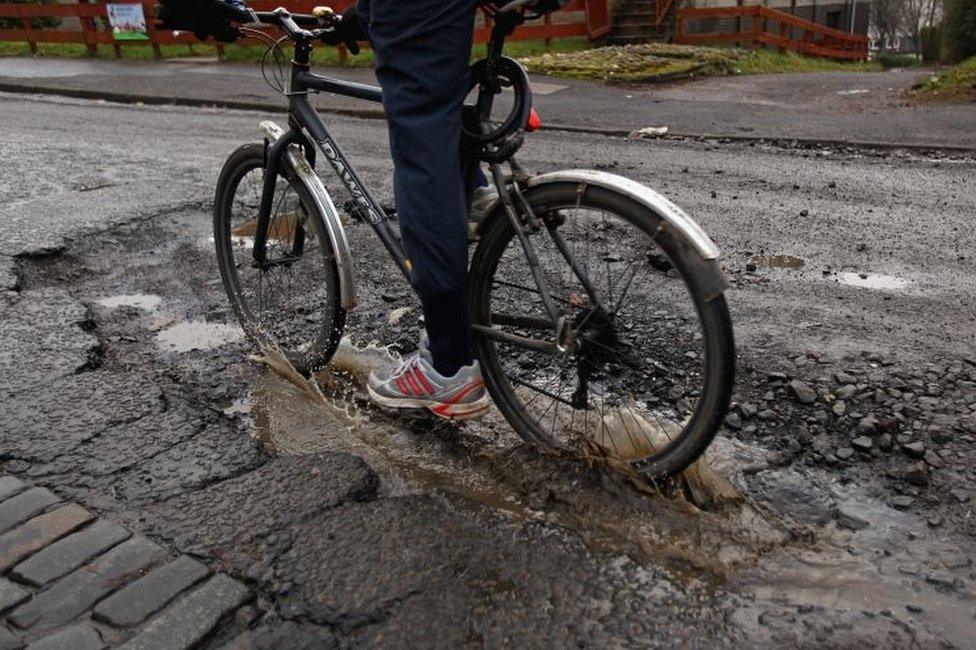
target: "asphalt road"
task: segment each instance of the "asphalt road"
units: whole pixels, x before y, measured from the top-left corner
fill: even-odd
[[[759,75],[704,79],[688,82],[627,86],[608,85],[593,81],[531,76],[535,91],[534,102],[546,126],[626,134],[646,126],[668,127],[671,133],[742,138],[872,143],[893,146],[976,148],[976,112],[971,105],[940,102],[917,103],[906,99],[905,92],[932,73],[924,68],[871,73],[845,72]],[[0,89],[86,96],[110,96],[122,101],[213,103],[226,106],[272,108],[282,105],[280,96],[268,87],[256,65],[220,64],[213,62],[118,62],[114,61],[10,58],[0,60]],[[379,107],[330,93],[312,98],[323,109],[379,114]],[[358,68],[318,68],[318,73],[374,84],[373,70]]]
[[[165,334],[181,323],[232,325],[208,247],[208,210],[219,165],[239,143],[256,140],[260,113],[138,106],[0,95],[2,166],[0,170],[0,269],[6,269],[2,316],[0,469],[50,488],[171,548],[194,555],[259,590],[255,621],[230,620],[215,647],[231,634],[278,634],[276,644],[488,646],[672,647],[676,645],[931,647],[967,644],[971,619],[972,500],[974,412],[976,313],[974,161],[947,156],[920,158],[705,142],[633,141],[594,135],[548,133],[531,137],[521,158],[533,170],[583,166],[607,169],[645,182],[687,209],[723,248],[740,354],[739,421],[723,435],[735,451],[712,459],[748,498],[746,502],[703,511],[681,500],[641,495],[622,482],[535,454],[509,438],[486,441],[475,431],[430,431],[383,419],[352,428],[334,413],[303,405],[308,396],[274,385],[275,377],[247,360],[248,343],[227,335],[226,344],[182,352],[165,346]],[[384,325],[392,307],[417,308],[364,230],[353,228],[366,297],[349,325],[355,342],[412,335],[410,318],[398,332]],[[376,121],[335,119],[338,137],[382,198],[391,194],[385,134]],[[892,432],[935,453],[918,467],[899,447],[879,454],[883,426],[876,423],[875,451],[850,458],[841,453],[869,415],[890,413]],[[837,373],[852,373],[850,409],[859,415],[829,415]],[[275,451],[265,434],[277,429],[306,430],[313,444]],[[786,377],[825,388],[817,407],[796,403]],[[101,299],[132,294],[159,296],[162,307],[112,308]]]

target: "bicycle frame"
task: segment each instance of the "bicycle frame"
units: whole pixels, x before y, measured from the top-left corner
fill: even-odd
[[[311,46],[307,43],[298,42],[292,67],[290,87],[287,94],[289,102],[289,130],[269,145],[266,158],[265,182],[254,248],[254,257],[257,264],[267,264],[266,251],[266,238],[276,181],[282,157],[291,144],[301,144],[310,163],[314,165],[314,149],[308,140],[310,136],[351,195],[357,207],[374,230],[404,275],[409,279],[410,266],[398,237],[383,209],[347,158],[308,98],[309,93],[314,91],[329,92],[374,102],[382,102],[381,88],[375,86],[321,76],[310,72],[308,62]],[[292,254],[300,255],[303,238],[297,234]]]
[[[274,194],[282,158],[287,155],[292,144],[301,145],[310,166],[315,164],[315,148],[309,140],[310,136],[352,196],[358,210],[377,235],[409,283],[412,268],[391,220],[347,158],[308,98],[309,92],[329,92],[373,102],[383,101],[380,87],[313,74],[310,70],[311,34],[300,29],[288,16],[277,12],[275,16],[289,29],[295,48],[287,97],[289,101],[289,129],[276,138],[267,148],[263,191],[253,250],[254,264],[260,268],[289,263],[302,254],[306,235],[299,224],[291,254],[274,260],[267,260],[267,237]],[[516,182],[506,182],[500,163],[490,163],[501,206],[511,222],[528,261],[531,273],[555,336],[554,349],[566,353],[573,336],[570,325],[555,303],[526,229],[544,227],[543,221],[533,214]],[[500,60],[505,39],[523,20],[519,14],[497,14],[487,60],[487,79],[493,79]],[[493,93],[483,88],[476,105],[477,115],[483,129],[487,129],[492,107]],[[569,251],[560,245],[560,250],[584,285],[589,289],[589,280]],[[355,301],[351,289],[342,298],[348,309]],[[350,264],[345,269],[340,255],[340,271],[347,272],[348,286],[352,284]],[[508,158],[508,162],[517,176],[524,176],[514,159]],[[312,170],[305,170],[306,177],[312,182],[320,183]]]

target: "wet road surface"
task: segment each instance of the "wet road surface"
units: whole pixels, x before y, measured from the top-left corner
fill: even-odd
[[[363,301],[351,318],[338,372],[321,374],[314,386],[297,386],[258,360],[233,323],[212,260],[208,207],[219,165],[240,142],[256,140],[258,113],[138,107],[2,96],[0,141],[9,162],[0,173],[0,258],[11,271],[3,304],[0,451],[3,471],[32,480],[249,583],[260,593],[254,637],[289,644],[323,636],[341,645],[677,645],[930,647],[967,645],[973,624],[971,490],[976,398],[973,250],[974,161],[949,157],[926,159],[701,143],[635,142],[592,136],[548,134],[531,139],[522,159],[535,170],[588,165],[645,181],[687,209],[723,247],[743,370],[733,416],[710,458],[710,466],[737,486],[744,500],[699,509],[689,498],[644,494],[625,481],[572,460],[547,457],[523,445],[501,422],[457,428],[395,421],[367,408],[359,395],[363,371],[411,349],[419,310],[388,262],[359,266]],[[391,195],[385,134],[375,123],[342,119],[335,131],[382,198]],[[361,225],[349,231],[355,251],[379,249]],[[231,620],[222,638],[244,631]],[[810,404],[796,381],[814,390]]]
[[[923,146],[976,148],[976,113],[971,105],[940,102],[918,103],[906,99],[905,92],[931,75],[931,69],[895,69],[882,72],[837,72],[735,76],[669,84],[624,86],[532,75],[534,102],[545,126],[571,127],[625,134],[646,127],[668,127],[671,133],[749,138],[800,139]],[[266,85],[256,65],[220,64],[211,61],[153,62],[9,58],[0,60],[0,88],[13,91],[35,88],[37,92],[80,94],[87,98],[113,95],[121,101],[172,102],[172,98],[243,108],[280,106],[279,96]],[[328,93],[312,98],[322,108],[380,114],[379,106]],[[368,83],[376,83],[372,70],[364,68],[321,69],[321,73]]]

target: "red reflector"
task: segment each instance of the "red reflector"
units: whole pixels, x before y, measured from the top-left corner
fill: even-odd
[[[526,132],[534,132],[540,129],[542,123],[540,118],[538,114],[534,108],[530,108],[530,113],[526,125]]]

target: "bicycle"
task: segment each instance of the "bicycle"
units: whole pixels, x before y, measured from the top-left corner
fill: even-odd
[[[697,459],[709,445],[728,410],[734,374],[734,342],[718,248],[692,219],[664,197],[637,182],[601,171],[567,170],[531,175],[514,159],[527,134],[537,126],[529,80],[522,66],[502,54],[505,40],[521,23],[539,16],[532,0],[515,0],[505,5],[479,4],[493,24],[487,57],[472,66],[472,98],[464,107],[465,177],[471,187],[485,164],[498,194],[473,230],[474,251],[469,272],[473,346],[494,404],[524,440],[550,450],[589,449],[623,460],[649,478],[676,475]],[[348,311],[356,305],[354,263],[340,214],[314,167],[319,151],[351,197],[347,213],[370,226],[407,280],[411,271],[396,230],[394,214],[380,206],[307,98],[311,92],[330,92],[374,102],[383,99],[379,87],[314,74],[308,68],[313,44],[341,20],[325,7],[303,16],[282,9],[250,15],[255,21],[280,28],[286,34],[277,41],[264,34],[271,54],[280,59],[282,42],[290,41],[294,49],[288,86],[277,85],[289,100],[288,129],[263,121],[264,143],[243,145],[229,157],[221,173],[214,202],[215,245],[223,284],[237,317],[252,339],[275,342],[302,373],[327,365],[339,343]]]

